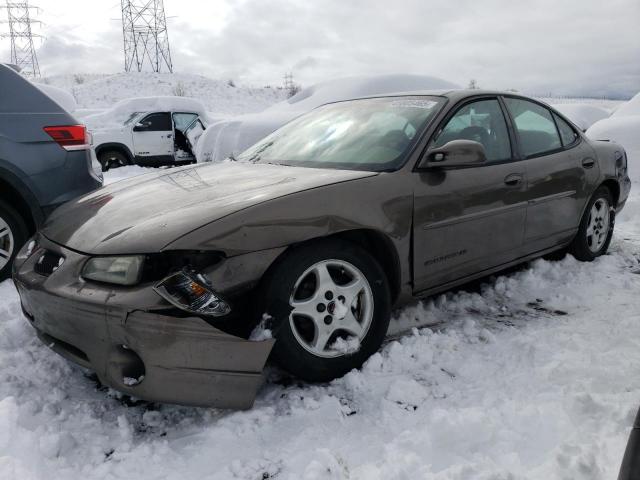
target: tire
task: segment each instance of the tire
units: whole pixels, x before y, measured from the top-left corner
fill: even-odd
[[[570,245],[567,251],[580,261],[592,261],[596,258],[606,253],[610,244],[614,230],[615,218],[614,202],[611,193],[608,188],[601,186],[595,192],[589,202],[581,220],[579,228],[576,236]]]
[[[16,210],[0,200],[0,282],[10,277],[13,261],[18,251],[28,239],[28,230],[24,220]]]
[[[98,160],[102,167],[102,171],[105,172],[111,168],[115,168],[123,166],[130,164],[129,160],[122,152],[115,150],[107,150],[100,153]]]
[[[365,360],[378,350],[385,338],[390,318],[391,299],[388,281],[383,270],[375,259],[365,251],[349,242],[328,239],[292,249],[268,274],[261,290],[261,317],[265,313],[276,341],[272,354],[277,364],[300,379],[315,382],[324,382],[340,377],[355,368],[361,367]]]

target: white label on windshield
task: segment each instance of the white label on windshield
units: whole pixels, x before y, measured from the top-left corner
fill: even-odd
[[[395,107],[404,108],[412,108],[431,109],[438,103],[432,100],[422,99],[399,99],[391,102],[391,106]]]

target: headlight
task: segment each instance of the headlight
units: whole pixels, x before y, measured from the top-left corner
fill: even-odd
[[[36,244],[35,237],[32,238],[34,239],[29,240],[20,250],[16,256],[17,259],[21,260],[29,258],[35,249],[36,248]]]
[[[157,293],[173,305],[188,312],[210,316],[222,316],[228,314],[231,310],[230,306],[213,291],[208,280],[202,275],[185,268],[181,271],[171,275],[160,282],[153,288]]]
[[[123,285],[133,285],[139,282],[141,277],[143,261],[145,257],[141,255],[133,256],[105,257],[95,257],[87,261],[82,271],[82,277],[86,279],[108,283]]]

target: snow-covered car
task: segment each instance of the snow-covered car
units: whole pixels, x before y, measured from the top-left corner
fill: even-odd
[[[367,96],[382,95],[395,92],[437,89],[454,89],[459,87],[451,82],[431,76],[406,74],[389,74],[385,75],[366,75],[340,78],[315,84],[303,89],[295,95],[266,109],[262,112],[242,115],[212,123],[202,137],[196,149],[197,162],[219,162],[231,155],[238,154],[291,120],[324,104]]]
[[[450,90],[376,96],[325,105],[288,123],[230,161],[158,172],[116,183],[60,207],[36,237],[18,253],[12,274],[27,318],[45,344],[67,358],[95,371],[102,383],[136,397],[156,401],[224,407],[250,407],[262,380],[262,370],[269,355],[282,367],[305,381],[328,381],[357,368],[381,346],[387,332],[392,309],[555,251],[568,251],[578,260],[590,261],[606,253],[613,234],[615,216],[624,206],[631,188],[624,149],[613,142],[591,141],[563,115],[535,100],[505,92]]]
[[[195,161],[194,148],[206,127],[206,121],[197,112],[183,111],[149,111],[144,112],[133,112],[120,127],[102,129],[93,132],[93,143],[97,157],[104,171],[110,168],[126,165],[135,164],[142,166],[159,166],[191,163]]]

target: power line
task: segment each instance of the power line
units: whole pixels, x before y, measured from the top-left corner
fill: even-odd
[[[10,38],[11,44],[11,62],[18,67],[23,74],[29,77],[40,77],[40,71],[33,39],[41,36],[32,32],[32,23],[40,23],[32,19],[30,13],[32,9],[37,9],[37,7],[29,5],[27,1],[21,2],[15,2],[7,0],[5,6],[0,6],[0,9],[6,9],[8,17],[6,21],[0,21],[9,25],[9,33],[1,33],[0,37],[5,38]]]
[[[169,72],[173,71],[163,0],[121,0],[124,44],[125,72],[135,71],[142,72],[147,66],[154,72],[161,72],[164,68]]]

